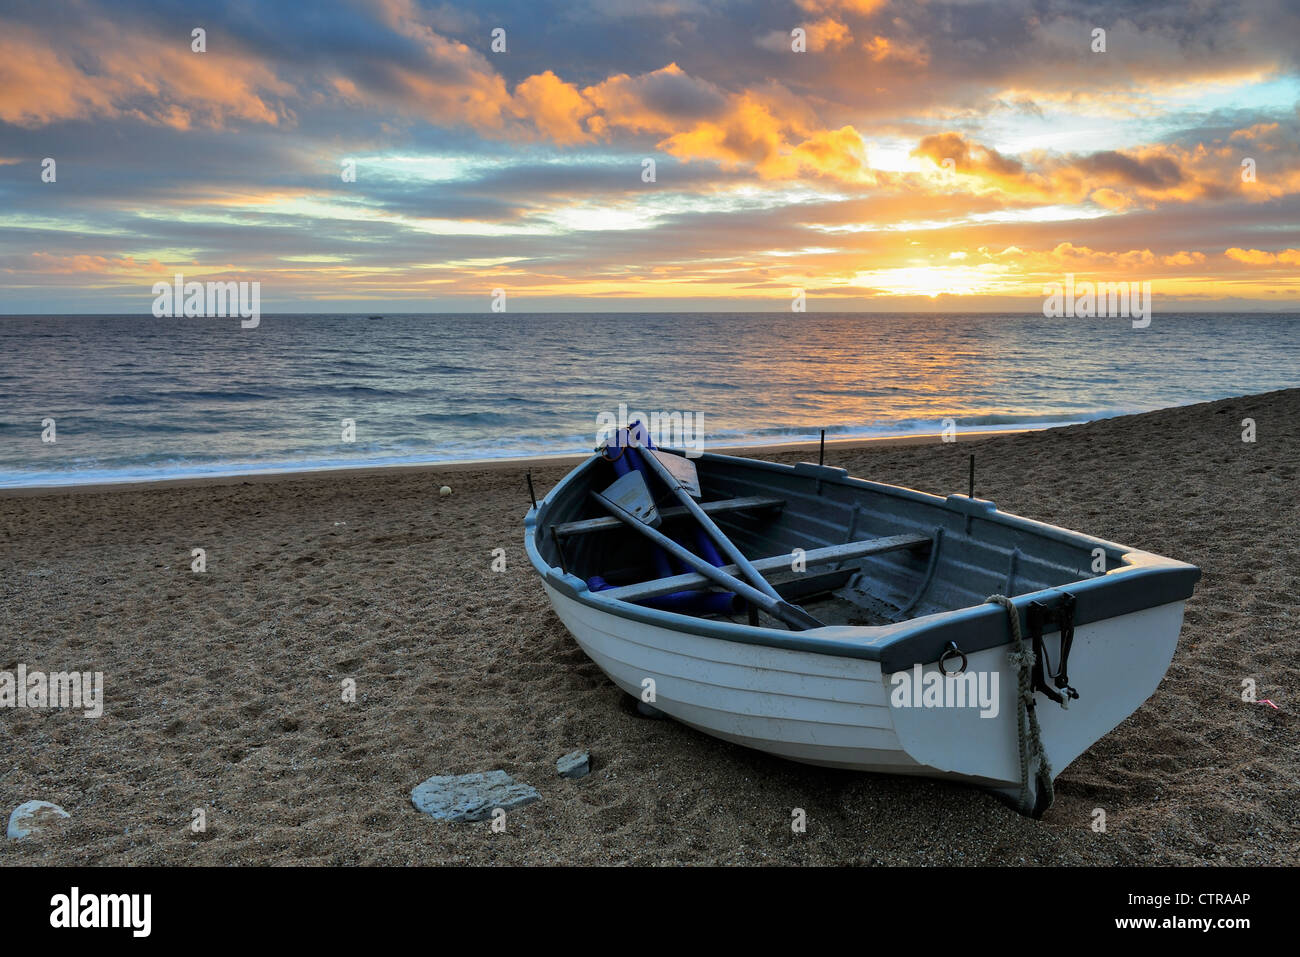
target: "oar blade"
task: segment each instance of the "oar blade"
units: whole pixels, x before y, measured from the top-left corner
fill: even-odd
[[[656,527],[661,523],[661,518],[653,498],[642,474],[636,471],[631,471],[622,476],[603,491],[594,493],[603,500],[618,507],[649,527]]]
[[[696,464],[687,458],[658,450],[642,449],[643,454],[652,455],[664,468],[678,486],[694,498],[701,498],[701,491]]]

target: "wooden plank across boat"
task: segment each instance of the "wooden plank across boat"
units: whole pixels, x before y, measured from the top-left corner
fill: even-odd
[[[589,657],[623,690],[639,697],[652,687],[655,708],[710,735],[797,761],[830,767],[959,779],[994,790],[1030,813],[1042,813],[1053,777],[1152,695],[1170,664],[1199,569],[1185,563],[1000,511],[991,502],[960,495],[941,497],[851,477],[842,469],[806,463],[787,465],[711,453],[692,460],[699,488],[690,488],[679,462],[653,467],[648,450],[635,449],[655,505],[653,519],[639,518],[600,496],[619,476],[604,453],[579,465],[527,513],[524,545],[555,611]],[[1011,610],[987,599],[1006,595],[1026,648],[1036,653],[1032,673],[1013,658]],[[1021,733],[1020,680],[1031,680],[1038,734]],[[1021,753],[1027,747],[1046,758],[1038,774],[1022,780]]]

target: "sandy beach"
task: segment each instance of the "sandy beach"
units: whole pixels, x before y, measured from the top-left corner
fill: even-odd
[[[827,461],[863,477],[938,493],[966,490],[967,453],[978,455],[978,493],[1005,510],[1194,563],[1204,569],[1170,671],[1153,698],[1059,775],[1056,804],[1040,822],[1023,817],[990,795],[959,784],[808,768],[718,741],[670,721],[645,720],[585,656],[552,613],[521,547],[527,466],[541,495],[571,466],[555,462],[508,462],[114,488],[0,492],[0,667],[104,672],[104,714],[1,708],[0,811],[33,799],[54,801],[73,815],[68,825],[41,840],[0,841],[0,864],[976,864],[1294,864],[1300,855],[1296,705],[1300,579],[1300,390],[1287,390],[1031,433],[979,436],[960,443],[828,443]],[[503,834],[484,824],[442,824],[414,811],[408,792],[427,776],[499,769],[538,788],[543,801],[513,812]],[[577,747],[591,751],[594,771],[581,781],[558,778],[554,760]],[[816,458],[815,449],[758,452],[779,462]],[[1243,678],[1278,708],[1240,700]],[[807,834],[790,832],[791,808],[807,809]],[[206,549],[206,573],[191,572],[192,549]],[[356,680],[356,703],[341,701],[341,681]],[[1242,419],[1256,421],[1257,441],[1242,442]],[[1096,807],[1107,811],[1106,833],[1090,828]],[[495,548],[506,549],[506,571],[491,570]],[[207,830],[191,832],[194,809],[204,809]]]

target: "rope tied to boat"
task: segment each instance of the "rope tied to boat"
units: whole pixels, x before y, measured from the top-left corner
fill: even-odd
[[[1019,613],[1009,596],[995,594],[986,598],[986,602],[999,604],[1007,611],[1012,641],[1007,657],[1009,666],[1017,672],[1018,682],[1017,703],[1017,727],[1021,781],[1020,806],[1021,812],[1031,816],[1035,809],[1029,786],[1031,766],[1035,765],[1040,792],[1044,799],[1041,809],[1046,810],[1054,801],[1052,770],[1043,745],[1035,706],[1032,673],[1035,662],[1035,656],[1032,646],[1026,646],[1022,634]]]

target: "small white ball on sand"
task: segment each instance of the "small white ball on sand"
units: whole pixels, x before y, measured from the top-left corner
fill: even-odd
[[[448,486],[445,485],[440,488],[439,493],[442,497],[448,496],[452,493],[452,489]]]

